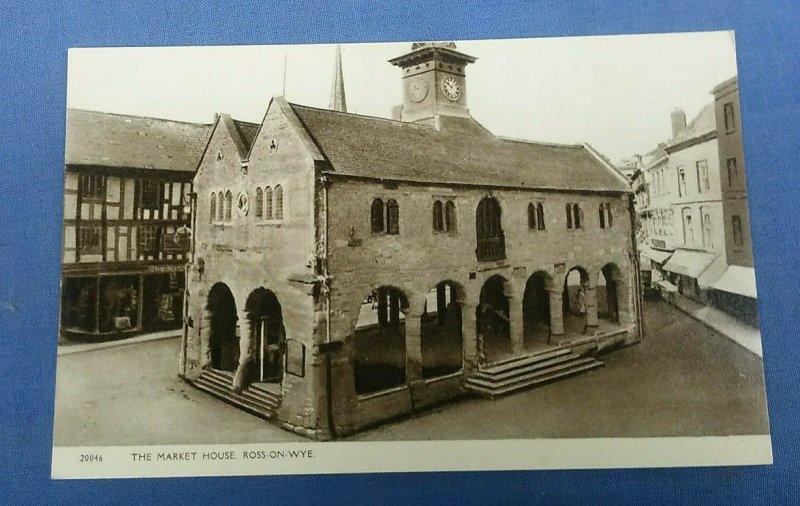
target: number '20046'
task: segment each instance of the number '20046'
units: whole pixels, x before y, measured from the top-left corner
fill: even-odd
[[[97,454],[81,454],[80,457],[80,462],[102,462],[102,456]]]

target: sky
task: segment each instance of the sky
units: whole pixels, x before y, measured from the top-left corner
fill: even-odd
[[[496,135],[547,142],[566,143],[587,142],[615,162],[636,153],[644,154],[671,136],[670,112],[681,107],[690,121],[712,99],[711,88],[736,74],[735,46],[733,32],[703,32],[695,33],[469,41],[456,41],[457,49],[478,59],[466,69],[467,104],[473,117]],[[318,107],[329,106],[335,51],[335,45],[276,45],[268,46],[167,47],[153,48],[81,48],[68,51],[67,107],[206,123],[211,123],[216,112],[227,113],[238,119],[260,123],[271,96],[283,95],[291,102]],[[389,118],[391,107],[402,102],[400,70],[386,61],[409,51],[411,42],[341,45],[348,112]]]

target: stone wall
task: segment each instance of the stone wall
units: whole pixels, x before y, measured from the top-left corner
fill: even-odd
[[[392,185],[335,178],[329,188],[329,266],[331,278],[331,338],[345,342],[342,350],[334,358],[333,403],[337,430],[348,432],[415,408],[415,399],[436,398],[436,388],[446,388],[449,396],[459,394],[450,383],[426,385],[420,374],[419,318],[422,313],[426,294],[441,281],[453,281],[458,288],[458,301],[462,305],[465,372],[477,366],[476,312],[481,287],[491,276],[499,275],[506,279],[506,294],[510,299],[512,340],[521,341],[522,300],[527,280],[535,272],[544,271],[550,279],[551,302],[559,308],[565,273],[577,265],[589,272],[587,306],[594,302],[594,285],[603,266],[611,262],[618,267],[621,324],[629,329],[628,343],[638,339],[633,251],[628,195],[455,188],[402,184]],[[392,286],[402,291],[409,303],[405,310],[406,324],[407,383],[404,388],[388,391],[386,402],[379,402],[380,394],[359,398],[355,391],[353,375],[354,351],[352,338],[361,302],[378,286]],[[476,210],[481,198],[495,196],[501,205],[507,259],[493,262],[479,262],[476,258]],[[370,228],[370,205],[374,198],[397,200],[400,210],[399,235],[373,234]],[[432,224],[433,201],[438,200],[455,202],[457,217],[457,232],[434,232]],[[546,230],[528,230],[527,205],[532,202],[544,203]],[[566,203],[578,203],[583,211],[583,229],[566,229]],[[613,227],[600,228],[598,206],[606,202],[612,205]],[[553,312],[553,332],[557,332],[559,313]]]

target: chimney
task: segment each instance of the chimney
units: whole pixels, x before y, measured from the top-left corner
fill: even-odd
[[[681,109],[677,108],[671,113],[672,137],[674,138],[679,136],[685,130],[687,125],[685,112]]]
[[[337,44],[336,49],[333,80],[332,85],[329,109],[341,112],[347,112],[347,108],[345,95],[345,91],[342,68],[341,53],[341,46]]]

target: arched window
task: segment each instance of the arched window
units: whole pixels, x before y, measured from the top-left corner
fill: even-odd
[[[529,230],[535,230],[537,227],[537,223],[536,208],[533,203],[529,203],[528,208],[528,226]]]
[[[442,201],[436,200],[433,205],[433,227],[434,231],[444,231],[444,222]]]
[[[613,223],[611,211],[611,203],[600,203],[598,210],[600,226],[602,228],[610,228]]]
[[[575,229],[580,229],[582,226],[582,211],[576,202],[573,206],[573,221]]]
[[[456,211],[455,205],[453,201],[448,201],[445,205],[445,229],[449,232],[453,232],[457,230],[457,226]]]
[[[218,192],[217,205],[217,216],[216,218],[218,222],[222,222],[224,218],[224,195],[222,191]]]
[[[537,225],[539,230],[545,230],[544,212],[542,203],[537,203],[536,209],[537,219]]]
[[[254,202],[255,209],[254,211],[256,220],[260,220],[263,219],[264,210],[263,207],[263,203],[264,199],[263,190],[257,186],[255,194],[255,204]]]
[[[566,224],[568,229],[572,229],[573,227],[572,212],[572,205],[568,203],[565,208],[566,212]]]
[[[380,233],[384,231],[384,206],[383,201],[379,198],[375,198],[372,203],[370,216],[371,230],[374,233]]]
[[[225,195],[225,221],[230,222],[232,218],[232,194],[230,190],[228,190]]]
[[[217,206],[217,200],[216,195],[217,194],[213,193],[210,196],[210,222],[214,222],[216,220],[217,214],[216,208]]]
[[[283,190],[281,185],[277,185],[275,188],[275,219],[282,220],[284,216],[283,203]]]
[[[394,235],[399,234],[399,207],[396,201],[392,199],[392,200],[387,201],[386,208],[386,225],[387,233]]]
[[[265,209],[265,213],[264,218],[270,220],[274,218],[273,209],[273,189],[269,186],[265,188],[265,194],[264,198],[265,202],[264,205]]]
[[[497,200],[492,197],[486,197],[479,203],[476,214],[476,229],[477,241],[476,256],[479,261],[487,261],[500,260],[505,258],[505,253],[504,236],[501,224],[501,209]]]

